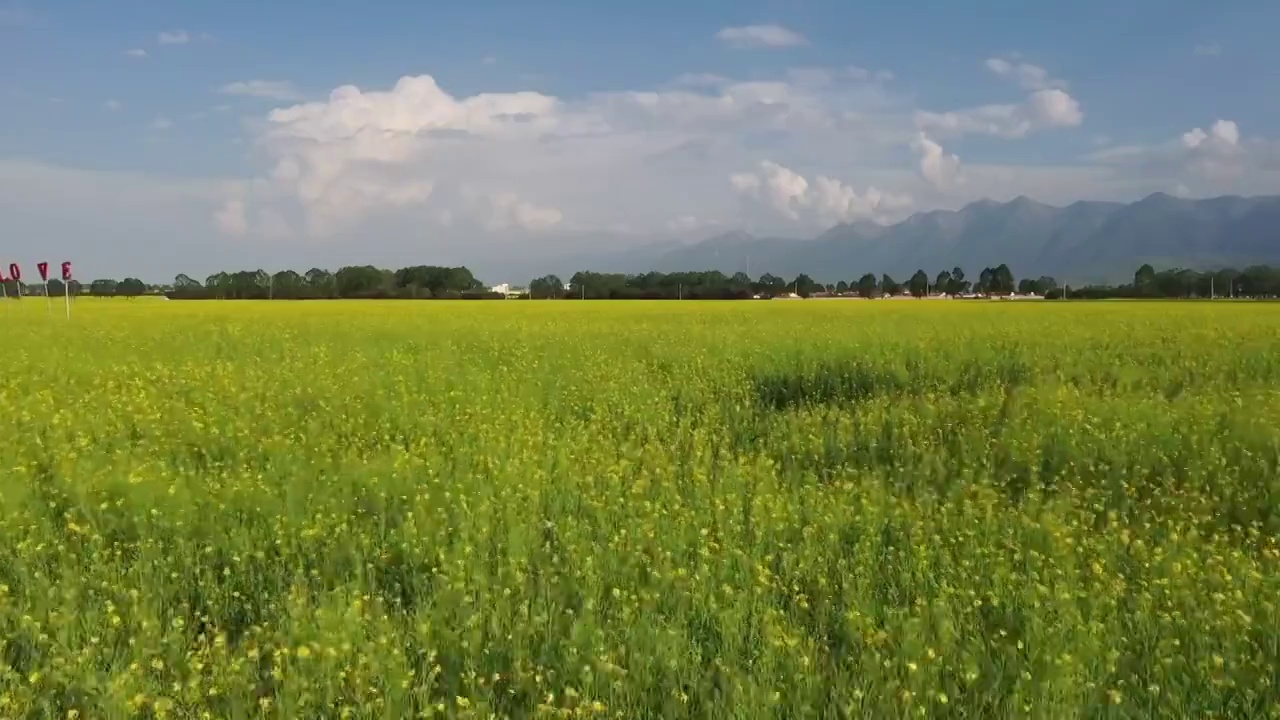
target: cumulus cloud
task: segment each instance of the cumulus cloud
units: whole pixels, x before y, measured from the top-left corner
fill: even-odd
[[[729,178],[729,184],[737,193],[763,203],[775,211],[792,220],[806,219],[826,225],[866,218],[879,218],[896,214],[912,205],[910,196],[882,192],[872,185],[862,193],[836,179],[821,175],[815,177],[812,183],[795,171],[771,161],[763,161],[756,172],[732,174]]]
[[[1050,76],[1043,67],[996,57],[985,60],[986,68],[998,76],[1010,79],[1029,93],[1021,103],[989,104],[965,109],[942,112],[918,111],[915,115],[917,129],[936,137],[955,137],[971,134],[987,135],[1009,139],[1018,139],[1040,130],[1077,127],[1083,123],[1084,114],[1078,101],[1065,91],[1066,83]]]
[[[808,45],[808,40],[801,34],[776,24],[764,24],[722,28],[714,37],[730,47],[742,49],[765,48],[781,48]]]
[[[85,244],[84,254],[119,263],[131,238],[145,238],[153,249],[175,234],[204,260],[169,272],[226,264],[225,244],[238,238],[258,256],[275,252],[279,263],[365,263],[371,252],[387,261],[467,262],[483,273],[496,262],[510,268],[566,247],[590,254],[678,234],[690,238],[731,227],[798,236],[853,219],[897,220],[915,208],[956,207],[979,197],[1006,199],[1022,193],[1055,204],[1086,198],[1128,199],[1182,185],[1190,194],[1280,192],[1280,144],[1252,137],[1229,120],[1205,124],[1151,145],[1108,146],[1065,166],[986,164],[966,149],[963,167],[951,139],[968,133],[1024,138],[1041,129],[1078,125],[1084,116],[1061,82],[1006,59],[989,70],[1019,89],[1011,103],[936,113],[918,113],[915,97],[894,87],[887,71],[845,67],[805,67],[747,81],[694,75],[654,88],[629,88],[564,97],[529,91],[452,95],[429,76],[406,77],[375,90],[344,86],[313,102],[283,101],[245,125],[250,159],[260,168],[250,177],[207,181],[56,170],[0,161],[0,211],[24,232],[57,226],[70,238],[88,225],[114,241],[111,254]],[[278,89],[246,81],[233,92],[278,94]],[[147,262],[157,254],[133,248],[127,262]]]
[[[1166,185],[1180,185],[1197,194],[1280,192],[1280,141],[1242,136],[1238,125],[1231,120],[1219,119],[1206,129],[1196,127],[1167,142],[1149,145],[1125,145],[1108,148],[1085,158],[1136,177],[1162,181]]]
[[[157,39],[158,45],[179,45],[188,43],[190,40],[188,33],[183,30],[174,30],[170,31],[163,31],[158,34]]]
[[[424,205],[435,193],[438,176],[456,175],[432,162],[447,163],[447,157],[474,140],[531,140],[558,129],[573,130],[573,121],[560,117],[558,99],[533,92],[482,94],[459,100],[440,89],[432,77],[404,77],[389,91],[364,92],[353,86],[337,87],[327,100],[276,109],[270,113],[258,144],[275,162],[267,183],[270,198],[292,197],[301,210],[309,232],[320,235],[340,230],[373,212]],[[490,211],[485,223],[490,226],[544,227],[558,223],[562,213],[504,191],[489,198]]]
[[[1031,91],[1054,89],[1064,89],[1067,84],[1063,81],[1051,78],[1047,70],[1034,64],[1012,61],[1002,58],[995,57],[985,60],[986,68],[998,76],[1010,79],[1026,90]]]
[[[157,117],[151,122],[150,127],[151,129],[159,131],[167,131],[173,127],[173,122],[169,119],[165,117]]]
[[[228,200],[214,215],[215,224],[220,231],[230,236],[242,236],[248,231],[245,203],[241,200]]]
[[[1215,122],[1208,133],[1197,127],[1182,135],[1182,144],[1189,149],[1197,149],[1209,143],[1220,148],[1229,148],[1239,145],[1240,137],[1237,124],[1233,121],[1219,119]]]
[[[118,111],[122,108],[122,104],[116,100],[112,99],[104,102],[103,107],[105,109],[113,112]]]
[[[1220,45],[1215,43],[1196,44],[1193,49],[1193,54],[1199,57],[1214,57],[1218,56],[1222,53],[1222,49]]]
[[[1213,123],[1208,131],[1197,126],[1168,142],[1152,145],[1124,145],[1107,148],[1086,157],[1091,161],[1117,166],[1127,166],[1165,174],[1196,170],[1212,174],[1220,174],[1240,165],[1252,155],[1261,160],[1268,156],[1272,143],[1264,140],[1243,144],[1239,129],[1234,121],[1219,119]]]
[[[518,228],[529,231],[540,231],[559,225],[563,219],[561,211],[553,207],[545,207],[521,198],[514,193],[506,192],[484,193],[469,187],[464,189],[464,194],[470,198],[473,210],[478,213],[478,218],[490,230],[507,230],[513,228]]]
[[[225,95],[265,98],[286,101],[301,99],[301,93],[290,83],[286,81],[258,80],[231,82],[220,87],[218,92]]]
[[[909,136],[877,130],[878,121],[847,111],[851,104],[877,111],[891,104],[875,78],[836,70],[825,75],[817,70],[794,73],[788,79],[736,82],[725,79],[713,86],[597,93],[568,100],[536,92],[503,92],[454,97],[428,76],[406,76],[386,91],[340,86],[324,100],[278,107],[255,126],[255,149],[270,166],[243,200],[251,206],[273,207],[313,236],[335,235],[359,223],[398,213],[417,213],[428,223],[447,216],[452,227],[470,222],[490,230],[538,229],[579,230],[628,228],[628,232],[668,232],[664,218],[697,212],[719,214],[732,208],[734,194],[725,192],[722,178],[741,165],[743,142],[804,143],[816,154],[862,161],[890,152]],[[824,184],[825,201],[814,205],[833,218],[849,214],[837,206],[892,205],[895,193],[856,194],[853,200]],[[702,175],[708,178],[698,199],[690,198]],[[718,198],[708,179],[718,170],[720,181]],[[249,211],[249,233],[253,233],[257,215]],[[849,141],[853,129],[863,137]]]
[[[127,56],[137,58],[145,58],[148,54],[146,50],[141,48],[135,48],[133,49],[126,50],[124,54]]]
[[[912,148],[919,156],[919,171],[921,176],[936,189],[947,190],[963,180],[960,173],[960,159],[956,154],[947,154],[941,145],[922,132],[912,142]]]
[[[968,134],[980,134],[1011,139],[1022,138],[1033,132],[1046,129],[1078,127],[1083,121],[1084,115],[1078,102],[1064,91],[1057,89],[1047,89],[1034,91],[1022,104],[992,104],[966,109],[939,113],[922,111],[916,113],[916,124],[919,129],[941,137],[955,137]]]
[[[673,84],[677,85],[695,87],[714,87],[724,85],[730,83],[729,79],[723,76],[711,73],[684,73],[675,78]]]

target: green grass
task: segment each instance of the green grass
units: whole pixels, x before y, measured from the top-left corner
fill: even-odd
[[[1231,304],[749,303],[244,303],[80,302],[70,324],[30,300],[10,306],[0,387],[0,718],[487,717],[889,717],[1280,717],[1280,306]]]

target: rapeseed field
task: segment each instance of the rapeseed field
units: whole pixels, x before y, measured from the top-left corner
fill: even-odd
[[[0,403],[0,717],[5,718],[890,718],[1280,718],[1280,306],[1242,303],[645,302],[80,302],[70,323],[29,300],[8,303]]]

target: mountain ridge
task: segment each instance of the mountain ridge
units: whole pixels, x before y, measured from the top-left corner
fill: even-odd
[[[852,281],[866,272],[904,277],[921,268],[931,274],[958,265],[974,276],[984,267],[1007,263],[1019,277],[1051,276],[1070,283],[1117,282],[1131,278],[1135,269],[1143,264],[1204,270],[1256,264],[1280,264],[1280,196],[1222,196],[1189,200],[1159,192],[1130,203],[1081,200],[1065,206],[1050,205],[1022,195],[1003,203],[987,199],[972,202],[957,210],[934,210],[918,212],[896,223],[882,225],[868,220],[838,224],[810,239],[758,237],[738,230],[662,251],[641,266],[627,267],[630,272],[716,269],[727,273],[746,271],[754,277],[764,272],[790,276],[804,272],[823,282]]]

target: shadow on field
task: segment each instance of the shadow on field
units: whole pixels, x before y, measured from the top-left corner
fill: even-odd
[[[825,359],[809,366],[767,370],[756,373],[752,380],[756,401],[763,409],[776,411],[805,406],[855,404],[879,398],[918,396],[933,393],[971,396],[995,387],[1010,388],[1026,384],[1034,374],[1031,366],[1015,356],[996,362],[973,360],[964,363],[957,372],[939,373],[937,363],[928,363],[922,360],[911,360],[901,365],[883,365],[856,358]]]

